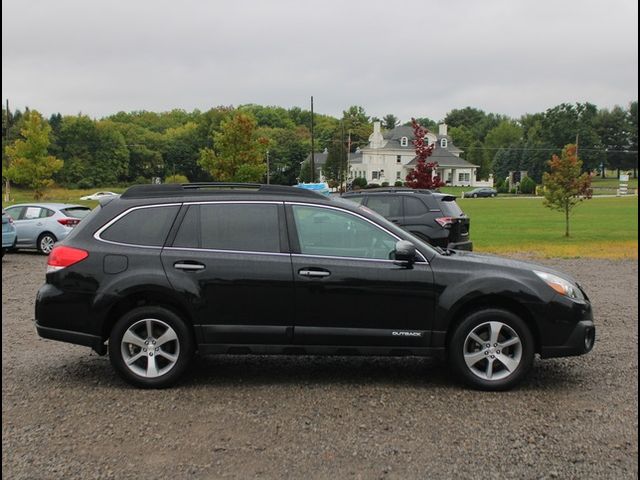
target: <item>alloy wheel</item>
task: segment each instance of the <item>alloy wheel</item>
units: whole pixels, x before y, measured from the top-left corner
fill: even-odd
[[[161,320],[148,318],[139,320],[126,330],[121,341],[121,350],[122,358],[127,368],[137,375],[146,378],[156,378],[166,374],[176,365],[180,354],[180,345],[178,337],[174,329]]]
[[[476,326],[467,336],[463,345],[464,360],[471,373],[482,379],[492,381],[501,380],[508,377],[517,369],[521,362],[523,349],[522,342],[515,330],[508,325],[498,321],[489,321]]]

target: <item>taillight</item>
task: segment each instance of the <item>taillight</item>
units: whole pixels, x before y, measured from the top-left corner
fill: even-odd
[[[60,245],[62,246],[56,246],[50,253],[48,257],[47,273],[54,272],[70,266],[79,262],[87,258],[90,254],[86,251],[81,249]]]
[[[453,221],[453,217],[440,217],[435,219],[435,220],[440,226],[444,228],[448,228],[452,225]]]
[[[68,227],[75,227],[80,221],[80,219],[72,218],[64,218],[56,220],[61,224]]]

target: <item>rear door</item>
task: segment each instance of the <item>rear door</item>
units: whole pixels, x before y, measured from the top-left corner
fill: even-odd
[[[180,225],[173,239],[169,239],[169,245],[162,250],[162,261],[171,286],[188,298],[194,313],[194,323],[200,331],[205,344],[287,344],[291,340],[293,321],[293,276],[284,218],[283,202],[208,202],[185,204],[181,213]]]
[[[389,220],[397,224],[402,224],[403,218],[403,207],[402,196],[393,194],[373,194],[367,196],[366,206],[370,209],[378,213]]]

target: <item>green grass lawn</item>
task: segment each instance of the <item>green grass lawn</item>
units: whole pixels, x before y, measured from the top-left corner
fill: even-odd
[[[476,250],[496,253],[525,251],[542,256],[565,257],[638,258],[638,196],[616,198],[597,198],[585,201],[574,208],[570,220],[571,237],[564,237],[564,213],[550,210],[544,206],[541,198],[530,198],[458,199],[459,205],[471,219],[471,236]]]
[[[471,236],[475,250],[482,252],[501,253],[527,252],[534,255],[552,257],[638,258],[638,196],[625,197],[597,198],[583,202],[575,207],[571,216],[571,238],[564,237],[564,217],[562,213],[545,208],[541,198],[510,198],[502,196],[496,198],[458,199],[460,206],[471,219]],[[80,201],[79,197],[103,190],[122,192],[124,188],[107,187],[87,190],[72,190],[59,188],[49,189],[42,201],[81,204],[92,208],[97,205],[97,201]],[[13,204],[33,201],[33,193],[27,190],[12,188],[12,202],[3,203],[4,208]],[[463,188],[448,187],[442,191],[459,190]]]

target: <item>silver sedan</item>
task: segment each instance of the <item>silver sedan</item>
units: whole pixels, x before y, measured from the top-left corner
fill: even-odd
[[[56,203],[31,203],[14,205],[4,209],[14,220],[17,232],[17,240],[15,248],[37,249],[41,254],[49,254],[56,242],[65,238],[80,221],[84,217],[90,213],[91,209],[87,207],[79,205]]]

